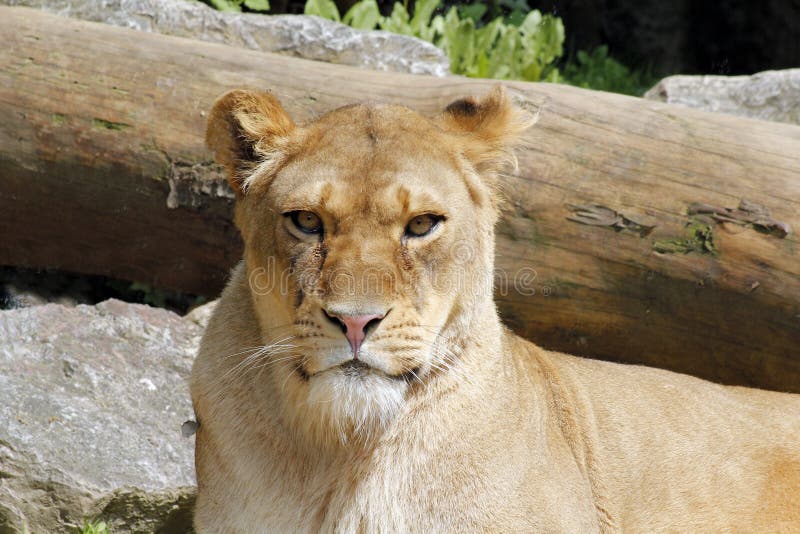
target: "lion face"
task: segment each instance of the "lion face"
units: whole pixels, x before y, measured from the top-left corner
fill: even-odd
[[[328,430],[343,437],[386,426],[401,408],[409,392],[457,364],[458,339],[491,300],[493,261],[493,226],[497,213],[491,185],[509,139],[524,127],[519,114],[508,102],[499,89],[482,100],[458,100],[436,121],[399,106],[348,106],[301,127],[294,125],[271,94],[236,91],[224,95],[213,108],[207,138],[219,161],[228,167],[230,180],[238,195],[236,221],[243,235],[250,288],[268,360],[263,364],[278,383],[288,411],[312,431]]]

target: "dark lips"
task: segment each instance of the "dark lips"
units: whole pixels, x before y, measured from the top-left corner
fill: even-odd
[[[416,378],[416,373],[419,373],[419,368],[412,369],[404,373],[394,375],[390,375],[378,370],[361,360],[351,359],[338,366],[344,372],[346,376],[361,376],[369,370],[375,370],[388,377],[397,380],[404,380],[408,382]]]

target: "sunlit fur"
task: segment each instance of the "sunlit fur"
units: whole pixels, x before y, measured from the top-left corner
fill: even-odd
[[[503,329],[493,302],[494,227],[500,204],[496,185],[499,169],[513,160],[511,147],[531,121],[499,88],[481,98],[456,100],[437,117],[427,118],[399,105],[358,105],[341,108],[306,124],[295,124],[269,93],[234,91],[219,98],[209,116],[207,141],[237,194],[236,221],[245,242],[244,259],[234,271],[208,327],[191,377],[192,396],[199,423],[196,446],[198,494],[195,524],[199,532],[545,532],[766,531],[800,529],[800,400],[795,396],[720,386],[664,371],[593,361],[545,351]],[[325,315],[387,315],[368,332],[357,365],[341,328]],[[445,216],[433,233],[420,238],[404,235],[405,224],[424,212]],[[323,234],[300,232],[287,213],[311,210],[323,220]]]

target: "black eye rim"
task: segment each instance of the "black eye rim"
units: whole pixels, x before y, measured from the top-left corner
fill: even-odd
[[[322,233],[323,227],[322,218],[314,212],[310,210],[295,210],[284,213],[284,216],[290,218],[295,228],[302,233],[310,235],[318,235]],[[299,220],[300,213],[310,213],[317,217],[319,225],[312,229],[307,229],[300,225]]]
[[[404,229],[404,238],[421,238],[430,235],[446,218],[445,216],[434,213],[420,213],[410,218]],[[432,219],[432,223],[430,227],[426,232],[419,234],[415,233],[410,230],[410,226],[413,221],[420,217],[429,217]]]

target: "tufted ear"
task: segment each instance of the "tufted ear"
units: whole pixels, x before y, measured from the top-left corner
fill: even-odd
[[[214,104],[207,122],[206,135],[206,144],[213,152],[216,161],[224,166],[228,172],[228,181],[238,195],[244,194],[249,184],[248,179],[256,168],[266,165],[269,172],[269,166],[277,170],[296,127],[277,99],[271,93],[242,90],[233,90],[219,97]]]
[[[504,163],[516,163],[512,150],[513,146],[518,140],[521,134],[536,121],[532,116],[510,102],[504,88],[497,84],[490,92],[481,98],[467,97],[455,101],[447,106],[441,118],[444,128],[460,136],[462,144],[462,153],[481,174],[497,172]]]

